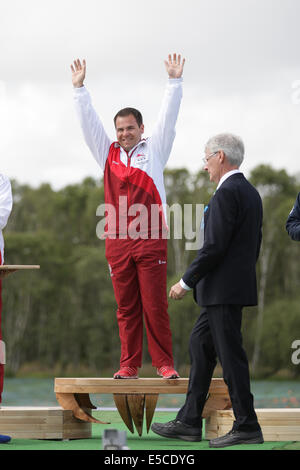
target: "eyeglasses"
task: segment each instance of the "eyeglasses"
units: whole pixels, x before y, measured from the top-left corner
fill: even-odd
[[[209,159],[216,155],[219,151],[216,151],[210,154],[206,157],[202,158],[202,161],[205,163],[203,164],[208,164],[206,163],[210,160]]]

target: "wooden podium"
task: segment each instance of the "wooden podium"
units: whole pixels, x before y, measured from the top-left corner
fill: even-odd
[[[151,378],[129,379],[95,378],[56,378],[54,389],[57,400],[61,407],[66,410],[72,410],[74,416],[79,419],[94,423],[109,424],[98,420],[90,414],[90,410],[96,408],[90,401],[89,394],[112,394],[117,408],[122,419],[126,425],[130,432],[134,432],[134,424],[140,437],[142,435],[144,412],[145,409],[147,432],[149,431],[159,395],[160,394],[186,394],[188,386],[188,378],[171,379]],[[229,396],[227,387],[223,379],[213,378],[211,383],[205,407],[202,415],[204,418],[209,416],[213,410],[225,410],[231,408],[231,402]]]
[[[1,432],[9,435],[13,438],[24,439],[60,439],[86,439],[92,437],[92,430],[90,422],[84,422],[76,418],[71,411],[65,410],[60,407],[23,407],[4,407],[0,406],[0,424]],[[40,269],[40,265],[0,265],[0,280],[12,273],[24,270],[35,270]]]

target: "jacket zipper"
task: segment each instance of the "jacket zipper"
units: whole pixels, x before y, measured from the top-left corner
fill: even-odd
[[[129,175],[131,166],[131,157],[129,156],[129,152],[125,152],[127,153],[127,210],[129,210],[130,204],[130,197],[129,180]]]
[[[138,147],[140,143],[140,141],[135,147],[128,152],[125,149],[125,151],[127,155],[127,210],[129,210],[130,204],[130,196],[129,179],[129,175],[131,167],[131,158],[134,152]],[[128,226],[130,222],[130,221],[128,216]],[[129,156],[129,154],[131,151],[131,156]]]

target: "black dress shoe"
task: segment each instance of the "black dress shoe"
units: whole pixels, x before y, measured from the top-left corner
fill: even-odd
[[[176,438],[188,441],[201,441],[202,437],[202,428],[196,428],[190,425],[185,424],[180,421],[176,419],[166,423],[155,423],[151,426],[151,430],[155,433],[161,436],[169,438]]]
[[[221,437],[210,440],[209,445],[211,447],[217,448],[230,446],[240,444],[259,444],[264,442],[263,435],[261,430],[257,431],[244,431],[232,430]]]

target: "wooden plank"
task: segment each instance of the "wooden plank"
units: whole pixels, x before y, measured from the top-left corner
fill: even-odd
[[[129,408],[126,394],[113,394],[114,401],[118,410],[119,413],[123,421],[132,434],[133,433],[134,433],[133,423],[132,422],[132,417]]]
[[[75,394],[75,398],[77,402],[81,408],[96,409],[97,407],[92,404],[90,399],[89,394],[85,393],[83,394]]]
[[[64,379],[56,378],[54,391],[61,393],[112,393],[139,394],[147,392],[150,393],[186,393],[188,384],[188,379],[176,379],[171,380],[157,379],[137,379],[131,380],[102,378],[78,379],[62,378]]]
[[[46,422],[44,423],[36,423],[32,424],[24,423],[5,424],[5,430],[10,431],[10,430],[14,431],[18,431],[19,430],[21,425],[22,425],[22,431],[27,431],[25,432],[31,431],[36,432],[40,431],[61,432],[62,430],[62,423],[58,423],[50,425]],[[1,428],[1,434],[3,431],[4,427],[1,422],[0,424]]]
[[[54,389],[59,404],[65,409],[71,409],[75,417],[88,421],[94,419],[80,407],[83,397],[87,400],[90,393],[97,394],[108,393],[113,395],[119,412],[124,422],[130,431],[133,432],[132,419],[134,423],[140,436],[141,435],[143,426],[143,416],[145,401],[146,403],[146,415],[147,433],[149,431],[157,400],[158,394],[187,394],[189,379],[185,378],[173,379],[168,379],[148,378],[128,380],[107,378],[55,378]],[[227,387],[223,379],[214,378],[211,382],[209,390],[209,397],[206,403],[203,416],[206,417],[210,414],[211,410],[229,408],[231,405]]]
[[[144,408],[145,400],[145,396],[143,395],[132,394],[128,394],[126,398],[127,398],[127,401],[130,412],[132,418],[139,435],[140,436],[142,435],[143,427]]]
[[[289,425],[283,426],[275,426],[271,425],[271,426],[266,425],[262,427],[266,433],[279,433],[286,434],[288,433],[298,435],[300,439],[300,426],[293,426]]]
[[[155,410],[159,395],[157,394],[145,394],[145,401],[146,417],[146,421],[147,433],[149,433],[150,428]]]
[[[13,273],[20,270],[39,269],[40,269],[40,266],[38,265],[0,265],[0,279],[3,279],[12,273]]]
[[[132,394],[151,393],[166,394],[185,394],[187,391],[189,378],[170,379],[144,378],[131,380],[104,378],[55,378],[54,392],[59,393],[119,393]],[[223,380],[224,379],[213,379],[208,393],[220,394],[220,395],[228,393],[227,387]]]
[[[62,412],[62,408],[58,406],[54,407],[39,407],[25,406],[27,407],[22,406],[18,407],[12,406],[1,406],[0,409],[0,415],[2,414],[14,416],[13,415],[26,415],[32,416],[32,414],[44,416],[49,414],[53,415],[58,414],[56,415],[60,416]]]
[[[213,392],[209,397],[206,402],[203,410],[202,415],[203,418],[207,418],[214,410],[223,409],[227,409],[231,408],[231,401],[228,395],[215,395]]]
[[[75,417],[84,421],[87,421],[95,423],[110,424],[99,420],[98,420],[91,415],[89,410],[85,408],[81,408],[79,404],[76,399],[76,394],[70,393],[56,393],[56,397],[58,402],[62,407],[63,409],[68,410],[72,410]]]
[[[40,269],[40,265],[0,265],[0,271],[10,270],[14,270],[14,271],[18,270],[35,269]]]
[[[6,417],[1,417],[0,420],[1,426],[8,424],[12,424],[17,426],[20,424],[24,425],[28,425],[32,424],[34,425],[38,425],[42,424],[43,425],[48,422],[47,418],[45,417],[24,417],[20,416],[16,417],[12,417],[4,416]],[[55,423],[59,423],[61,420],[61,418],[57,418],[51,422]]]
[[[9,435],[5,430],[1,432],[4,432],[12,438],[15,439],[31,439],[52,440],[59,440],[63,439],[61,432],[56,432],[50,433],[42,431],[38,432],[29,432],[15,431],[9,432]]]
[[[69,431],[67,430],[63,432],[63,436],[62,439],[88,439],[92,437],[91,435],[91,431],[89,430],[85,431],[81,430],[71,430]]]

